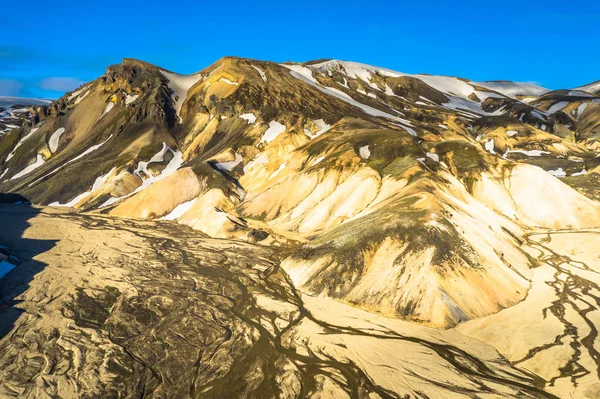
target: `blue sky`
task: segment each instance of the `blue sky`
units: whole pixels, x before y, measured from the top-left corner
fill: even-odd
[[[486,1],[397,1],[357,2],[352,0],[323,2],[271,1],[245,1],[233,0],[216,2],[196,1],[63,1],[52,3],[30,0],[25,8],[18,0],[4,3],[0,22],[0,95],[54,98],[84,82],[100,76],[108,65],[118,63],[125,57],[142,59],[180,73],[191,73],[204,68],[223,56],[232,55],[280,62],[330,58],[358,61],[409,73],[426,73],[459,76],[475,80],[501,79],[534,82],[553,89],[579,86],[600,79],[600,2],[595,0],[560,2],[554,0]]]

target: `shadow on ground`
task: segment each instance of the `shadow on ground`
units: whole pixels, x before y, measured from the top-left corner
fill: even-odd
[[[39,240],[24,238],[24,233],[30,226],[29,220],[39,214],[41,210],[30,205],[27,199],[17,194],[0,194],[0,244],[9,253],[18,259],[17,266],[0,280],[0,340],[12,330],[17,319],[22,315],[23,311],[16,306],[20,302],[17,298],[28,288],[35,275],[45,268],[46,264],[33,259],[37,255],[46,252],[55,246],[57,240]]]

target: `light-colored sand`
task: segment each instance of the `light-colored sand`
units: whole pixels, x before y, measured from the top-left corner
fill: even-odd
[[[600,346],[596,331],[600,318],[600,230],[583,230],[533,234],[529,238],[529,252],[544,261],[543,265],[535,270],[533,283],[526,299],[517,305],[489,316],[459,325],[455,330],[478,339],[493,346],[512,363],[537,374],[549,383],[547,390],[560,397],[587,398],[597,398],[600,392],[598,353]]]

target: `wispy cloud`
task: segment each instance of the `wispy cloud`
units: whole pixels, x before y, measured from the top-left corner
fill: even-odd
[[[0,95],[11,96],[18,95],[23,87],[23,85],[20,81],[11,79],[0,79]]]
[[[84,83],[84,81],[71,77],[49,77],[51,78],[46,78],[40,81],[39,87],[44,90],[62,92],[67,92],[72,90],[78,87]]]

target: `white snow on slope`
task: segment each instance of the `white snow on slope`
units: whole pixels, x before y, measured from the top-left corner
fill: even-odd
[[[113,135],[111,134],[106,140],[96,145],[94,145],[89,148],[85,151],[83,153],[67,162],[65,165],[76,161],[91,153],[95,151],[104,145],[107,141],[111,139]]]
[[[91,190],[83,193],[77,196],[69,202],[65,204],[61,204],[57,201],[50,204],[48,206],[68,207],[72,207],[76,205],[92,193],[97,190],[107,181],[108,177],[116,168],[114,166],[109,172],[104,175],[98,177],[93,184]]]
[[[255,122],[257,118],[253,113],[247,113],[240,115],[239,118],[244,119],[248,121],[248,124],[251,124]]]
[[[50,203],[49,206],[64,207],[72,207],[76,205],[76,204],[80,202],[90,194],[90,192],[84,192],[76,197],[68,203],[62,204],[57,201]]]
[[[427,157],[431,159],[435,162],[439,163],[439,155],[434,153],[427,152],[426,155]]]
[[[36,162],[26,167],[20,172],[13,176],[10,180],[12,180],[17,179],[26,175],[30,173],[36,169],[40,167],[45,163],[45,159],[44,158],[41,154],[37,154],[37,157]]]
[[[486,150],[492,154],[495,154],[494,145],[494,139],[489,140],[491,141],[486,142],[484,146]]]
[[[80,103],[91,91],[91,90],[92,89],[88,90],[82,95],[77,98],[74,103],[76,105]]]
[[[240,154],[236,152],[235,154],[235,158],[234,160],[229,162],[215,163],[215,167],[219,170],[222,170],[231,171],[232,169],[243,161],[243,158]]]
[[[78,96],[84,91],[88,88],[86,87],[82,87],[82,88],[74,92],[70,95],[67,97],[67,101],[70,101]]]
[[[554,104],[546,111],[545,112],[546,115],[551,115],[561,110],[567,106],[570,103],[566,101],[561,101]]]
[[[580,90],[573,90],[569,91],[568,95],[571,96],[582,97],[591,98],[595,97],[593,95],[587,92]]]
[[[115,104],[111,101],[112,102],[107,103],[104,111],[100,119],[104,117],[105,115],[111,111]]]
[[[554,170],[548,170],[547,172],[556,177],[564,177],[566,176],[566,172],[561,168],[559,167],[558,169]]]
[[[575,88],[575,90],[582,90],[588,92],[593,92],[600,91],[600,81],[599,81],[586,85]]]
[[[321,156],[315,160],[311,165],[312,166],[314,166],[322,161],[326,158],[325,156]]]
[[[236,85],[237,87],[238,83],[230,80],[224,77],[222,77],[218,80],[221,82],[222,82],[232,85]]]
[[[0,180],[4,177],[9,170],[11,168],[6,168],[0,175]]]
[[[443,76],[411,74],[393,71],[388,69],[376,67],[370,65],[346,61],[331,60],[321,63],[309,65],[308,68],[322,73],[326,72],[330,74],[334,70],[345,74],[351,78],[359,78],[375,89],[380,90],[379,87],[370,81],[372,75],[377,74],[390,77],[396,77],[407,76],[416,78],[424,82],[430,86],[446,94],[449,100],[443,107],[454,109],[465,109],[468,111],[473,111],[479,114],[493,115],[498,113],[488,113],[482,110],[478,104],[468,98],[471,94],[475,94],[482,102],[490,97],[503,98],[503,95],[495,93],[476,90],[472,85],[460,79],[451,77]],[[292,69],[310,79],[314,81],[311,75],[310,78],[306,73],[302,73],[300,69],[305,67],[282,64],[287,68]]]
[[[170,213],[160,218],[160,220],[175,220],[182,216],[184,214],[190,209],[191,209],[194,204],[197,200],[197,198],[195,198],[191,200],[180,204],[175,207]]]
[[[281,164],[277,170],[271,174],[267,180],[270,180],[280,173],[283,169],[284,170],[287,165],[287,162],[283,162],[285,163]]]
[[[313,134],[310,130],[305,128],[304,132],[307,136],[311,138],[315,138],[331,129],[331,125],[325,123],[323,119],[319,119],[317,120],[313,120],[313,122],[317,127],[319,130]]]
[[[113,135],[111,134],[105,141],[99,144],[92,146],[81,154],[59,166],[53,170],[49,172],[35,181],[29,184],[29,188],[30,187],[36,184],[40,181],[53,174],[57,172],[69,164],[76,161],[93,152],[99,148],[107,142]]]
[[[75,105],[82,101],[91,91],[90,86],[85,86],[80,89],[72,93],[67,99],[69,101],[73,100],[75,97],[75,101],[74,103]]]
[[[60,128],[59,128],[54,132],[50,138],[49,143],[49,148],[51,153],[55,153],[58,147],[60,138],[64,133],[66,128],[62,127]]]
[[[398,117],[356,101],[347,94],[339,90],[332,88],[323,86],[317,82],[317,81],[312,75],[312,71],[310,68],[299,65],[295,65],[281,64],[290,70],[290,74],[298,79],[303,81],[325,93],[333,96],[352,105],[361,109],[368,114],[375,116],[389,118],[397,121],[404,125],[412,126],[412,123],[405,119]]]
[[[583,103],[579,105],[577,111],[577,120],[579,120],[579,119],[586,109],[588,105],[588,103]]]
[[[122,197],[113,197],[104,202],[99,208],[102,208],[113,204],[123,199],[131,196],[148,187],[154,183],[170,175],[180,168],[184,162],[182,153],[178,150],[172,150],[167,144],[163,142],[163,148],[147,162],[141,161],[134,172],[136,174],[143,180],[142,185],[132,192]],[[171,160],[161,172],[158,176],[153,176],[147,168],[150,163],[157,162],[163,162],[167,151],[171,152],[174,156]],[[146,178],[139,173],[143,171]]]
[[[483,82],[475,82],[476,85],[496,91],[508,97],[515,98],[519,95],[530,96],[534,96],[538,97],[545,93],[551,91],[543,87],[534,84],[508,81],[485,81]]]
[[[125,99],[125,104],[128,105],[134,102],[139,96],[138,94],[133,95],[127,94],[126,98]]]
[[[266,130],[261,139],[259,143],[259,144],[264,142],[268,144],[286,130],[286,126],[276,121],[271,121],[269,124],[269,128]]]
[[[359,154],[362,158],[367,159],[369,159],[370,155],[370,152],[369,145],[366,145],[359,148]]]
[[[451,77],[431,75],[411,74],[404,73],[360,63],[347,61],[332,60],[321,63],[310,65],[310,68],[322,72],[332,70],[336,70],[345,74],[351,78],[358,78],[369,84],[374,88],[379,89],[378,87],[370,82],[371,75],[376,74],[391,77],[398,77],[407,76],[419,79],[436,89],[444,93],[453,95],[468,100],[468,96],[475,92],[480,97],[499,96],[492,93],[485,93],[478,91],[471,85],[459,79]]]
[[[35,127],[31,129],[29,133],[20,140],[12,151],[7,157],[6,162],[8,162],[14,155],[17,149],[40,128],[36,127]]]
[[[174,102],[174,106],[177,115],[181,123],[180,111],[184,102],[187,98],[187,94],[190,88],[196,84],[202,77],[200,74],[192,75],[181,75],[161,70],[160,71],[169,81],[168,86],[171,91],[171,97]]]
[[[142,179],[153,176],[147,168],[147,166],[151,163],[163,162],[166,154],[170,149],[163,141],[163,145],[160,151],[151,157],[150,161],[139,161],[138,166],[134,172],[139,177]],[[141,175],[140,172],[144,172],[144,175]]]
[[[2,278],[12,270],[15,268],[15,265],[6,261],[0,261],[0,279]]]
[[[549,154],[551,153],[547,151],[535,150],[510,150],[506,153],[520,153],[529,156],[534,157],[538,157],[544,154]]]
[[[513,130],[509,130],[506,132],[509,137],[512,137],[518,134],[518,131]]]
[[[0,118],[9,117],[7,116],[13,117],[17,117],[17,114],[26,113],[28,113],[28,108],[11,108],[4,111],[0,112]],[[17,126],[12,127],[15,128],[19,126]]]
[[[265,82],[267,82],[267,78],[265,72],[260,68],[253,65],[251,66],[259,73],[261,77],[264,81]]]

